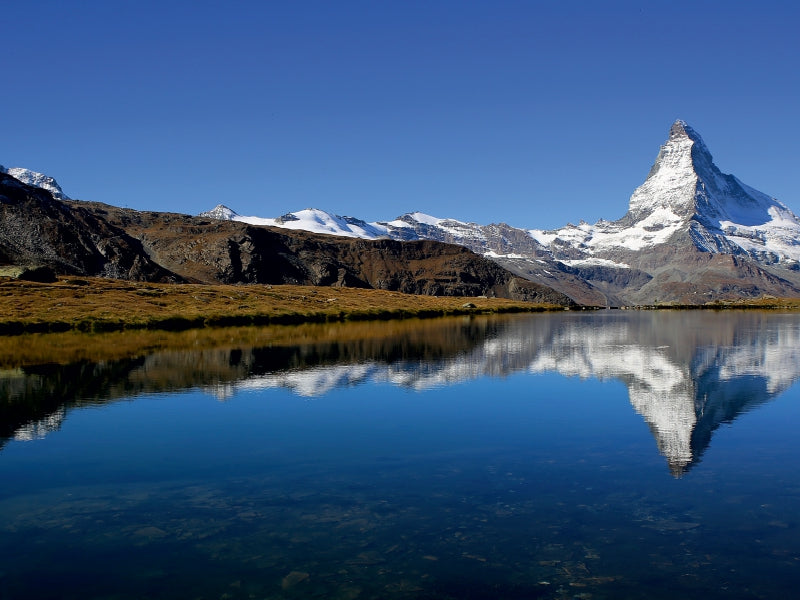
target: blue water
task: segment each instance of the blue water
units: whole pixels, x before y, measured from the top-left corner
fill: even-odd
[[[238,374],[228,381],[159,393],[117,394],[83,407],[65,398],[62,418],[33,434],[8,437],[0,455],[0,598],[791,598],[800,583],[800,445],[797,441],[800,315],[602,313],[497,319],[464,335],[464,321],[445,322],[435,358],[363,352],[350,361],[321,347],[302,350],[306,363],[274,361],[274,350],[233,349]],[[450,342],[460,335],[468,341],[457,348]]]

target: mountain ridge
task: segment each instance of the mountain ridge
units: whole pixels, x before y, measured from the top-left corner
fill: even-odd
[[[94,202],[57,200],[49,190],[24,183],[8,174],[0,172],[0,265],[4,276],[16,274],[52,282],[56,275],[94,275],[123,280],[168,282],[289,284],[369,288],[432,296],[497,297],[543,304],[570,306],[576,304],[569,297],[546,286],[518,276],[462,246],[444,244],[429,240],[410,242],[334,238],[300,231],[296,232],[162,212],[142,212]]]
[[[129,266],[99,269],[110,276],[131,277],[130,268],[153,256],[159,262],[158,247],[172,240],[167,260],[174,277],[194,277],[191,270],[217,281],[250,276],[236,264],[251,252],[241,246],[241,240],[267,239],[253,227],[290,233],[297,238],[285,248],[302,248],[306,234],[382,242],[368,249],[365,245],[358,251],[395,254],[404,252],[383,243],[428,241],[461,246],[498,264],[514,276],[548,287],[582,305],[613,306],[652,304],[703,304],[713,301],[772,296],[800,297],[800,219],[785,205],[719,169],[701,135],[683,120],[674,121],[644,182],[631,195],[627,212],[619,220],[572,224],[554,230],[526,229],[500,223],[484,225],[412,211],[391,220],[372,222],[310,208],[273,218],[240,215],[223,204],[196,217],[200,220],[184,228],[200,238],[173,237],[165,223],[177,222],[169,213],[139,213],[90,202],[68,201],[75,214],[93,213],[93,228],[102,227],[114,213],[114,227],[132,236],[126,243],[131,248],[141,244],[140,258],[128,257]],[[45,240],[27,219],[48,202],[42,197],[34,213],[17,212],[0,233],[0,260],[35,262],[36,255],[63,268],[73,260],[65,255],[55,261],[54,239],[37,249],[36,242]],[[351,275],[333,278],[339,286],[358,281],[360,285],[371,285],[351,250],[343,250],[351,242],[338,241],[339,249],[319,250],[331,263],[322,268],[311,253],[305,252],[302,280],[312,283],[331,279],[318,273],[332,269]],[[53,178],[25,169],[0,169],[3,182],[11,187],[27,185],[9,174],[15,173],[56,201],[65,195]],[[203,221],[238,223],[245,228],[229,228],[227,242],[203,250],[204,240],[216,240],[211,227],[197,225]],[[384,272],[374,280],[379,287],[397,279]],[[23,223],[26,240],[13,226],[13,220]],[[145,214],[150,225],[142,230],[130,224],[143,221]],[[87,234],[96,241],[112,230]],[[94,257],[94,273],[105,259]],[[153,273],[137,272],[134,277],[152,277]],[[440,249],[441,255],[454,256],[450,250]],[[453,269],[444,279],[452,283]],[[105,240],[99,254],[107,254]],[[86,248],[96,242],[80,242]],[[338,262],[347,255],[347,264]]]
[[[601,220],[594,224],[582,223],[552,230],[524,229],[501,223],[482,225],[415,212],[405,214],[393,220],[369,223],[353,217],[342,217],[312,208],[286,214],[276,219],[244,217],[221,205],[215,209],[225,218],[251,223],[353,237],[403,239],[431,239],[464,245],[524,277],[551,285],[582,303],[615,305],[661,302],[699,303],[711,300],[758,296],[762,294],[800,296],[800,220],[786,205],[738,180],[735,176],[721,173],[701,135],[683,120],[675,120],[644,182],[631,194],[628,212],[616,221]],[[213,216],[213,210],[202,215]]]

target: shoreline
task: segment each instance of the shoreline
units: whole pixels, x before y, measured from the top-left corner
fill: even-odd
[[[300,324],[435,318],[449,316],[524,313],[565,310],[564,306],[532,303],[498,298],[452,297],[413,295],[374,289],[317,287],[292,285],[250,285],[160,284],[96,278],[61,278],[55,283],[39,283],[10,279],[0,280],[0,336],[34,333],[135,331],[140,330],[180,331],[205,328]]]
[[[375,289],[253,284],[160,284],[99,278],[61,278],[53,283],[40,283],[0,277],[0,337],[30,333],[55,333],[72,331],[89,333],[144,330],[163,331],[182,331],[207,328],[422,319],[453,316],[550,312],[554,311],[639,310],[800,310],[800,299],[765,297],[749,300],[716,301],[703,304],[665,303],[614,307],[574,306],[539,304],[500,298],[414,295]]]

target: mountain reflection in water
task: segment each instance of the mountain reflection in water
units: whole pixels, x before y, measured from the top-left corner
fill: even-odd
[[[800,368],[800,316],[792,314],[692,311],[630,312],[610,311],[598,313],[572,313],[511,317],[483,317],[414,322],[388,327],[384,322],[366,328],[363,335],[337,337],[353,325],[326,326],[322,339],[254,345],[232,342],[200,350],[161,350],[129,359],[21,366],[0,372],[0,447],[9,439],[34,439],[59,428],[71,408],[112,401],[141,394],[201,388],[224,400],[244,390],[284,387],[303,397],[319,397],[336,388],[383,381],[417,391],[479,378],[504,376],[518,372],[537,373],[556,372],[569,377],[616,379],[627,385],[630,403],[648,424],[673,476],[679,477],[698,462],[720,424],[733,421],[738,415],[779,395],[797,379]]]

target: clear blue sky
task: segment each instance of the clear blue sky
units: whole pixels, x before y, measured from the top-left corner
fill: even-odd
[[[572,222],[621,218],[633,189],[643,181],[673,120],[683,118],[702,134],[721,169],[800,211],[800,9],[791,1],[502,1],[367,0],[216,2],[8,0],[3,7],[0,165],[28,167],[55,176],[69,196],[140,209],[196,213],[222,203],[245,215],[274,216],[311,206],[371,220],[390,219],[412,210],[483,223],[503,221],[521,227],[553,228]]]

